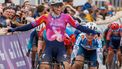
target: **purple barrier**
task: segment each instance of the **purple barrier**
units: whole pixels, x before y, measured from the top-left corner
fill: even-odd
[[[12,68],[10,66],[12,65],[9,63],[9,59],[7,54],[6,52],[5,45],[4,41],[5,43],[5,41],[3,36],[0,36],[0,69],[7,69]]]
[[[4,36],[0,36],[0,69],[31,69],[31,65],[30,58],[26,57],[26,55],[25,55],[27,51],[27,40],[29,36],[30,33],[29,32],[26,32],[19,34],[10,35],[6,36],[8,35]]]
[[[28,68],[26,69],[31,69],[31,65],[30,58],[26,56],[27,50],[27,44],[30,36],[30,32],[23,32],[25,33],[18,34],[18,41],[19,39],[21,49],[26,63],[27,63]]]

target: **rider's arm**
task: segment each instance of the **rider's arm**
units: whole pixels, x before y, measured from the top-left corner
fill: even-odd
[[[67,22],[71,24],[70,25],[74,27],[82,32],[88,33],[99,34],[99,33],[86,27],[81,25],[78,23],[76,23],[74,19],[69,15],[67,16],[68,20]]]
[[[11,29],[7,30],[10,32],[19,31],[26,31],[31,29],[35,27],[40,25],[41,23],[45,22],[45,24],[47,20],[45,19],[47,19],[46,15],[42,15],[41,17],[33,22],[30,23],[23,26]]]
[[[107,33],[106,40],[110,40],[111,34],[112,34],[112,30],[110,28]]]
[[[80,41],[81,43],[81,38],[80,33],[77,37],[76,41],[73,47],[73,50],[71,56],[71,61],[76,57],[79,49]]]
[[[77,37],[75,44],[77,46],[79,46],[82,39],[80,33]]]
[[[109,30],[106,36],[106,46],[109,46],[111,36],[112,32],[112,30]]]
[[[108,46],[109,47],[113,48],[114,46],[113,45],[112,38],[111,38],[109,43]]]

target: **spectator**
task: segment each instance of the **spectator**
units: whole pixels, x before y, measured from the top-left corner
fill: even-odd
[[[13,28],[17,26],[23,26],[18,23],[14,21],[15,13],[16,13],[15,9],[14,9],[11,7],[6,7],[3,9],[3,13],[1,17],[0,18],[0,23],[2,27],[5,27],[10,26],[8,27],[13,27]]]
[[[0,3],[0,16],[2,16],[3,11],[3,7],[4,8],[2,3]]]
[[[65,0],[64,3],[65,1],[65,5],[69,5],[73,6],[73,0]]]
[[[31,5],[29,1],[25,1],[22,7],[23,9],[23,10],[27,11],[31,9]]]
[[[81,12],[81,7],[83,6],[77,6],[76,9],[76,15],[79,16]]]
[[[80,17],[76,15],[76,11],[77,13],[76,9],[75,9],[71,6],[70,5],[66,5],[64,11],[64,13],[70,14],[77,22],[78,20],[78,23],[81,23],[81,18]]]
[[[103,19],[103,16],[100,15],[99,10],[95,10],[93,14],[93,17],[95,21],[98,21]]]
[[[107,9],[103,6],[99,8],[100,10],[100,15],[104,16],[103,17],[103,20],[105,20],[105,19],[108,14],[107,13]]]
[[[36,10],[34,14],[34,18],[38,17],[42,14],[45,13],[41,11],[44,11],[45,7],[43,5],[39,5]]]
[[[88,23],[89,22],[93,22],[94,20],[91,14],[92,13],[87,10],[85,10],[83,11],[86,16],[85,17]]]
[[[3,13],[1,17],[0,18],[0,23],[2,26],[3,27],[7,27],[8,24],[7,24],[6,20],[10,18],[11,17],[10,10],[11,12],[11,8],[10,7],[6,7],[3,9]]]

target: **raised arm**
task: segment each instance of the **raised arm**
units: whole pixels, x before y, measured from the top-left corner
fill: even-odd
[[[42,15],[41,17],[33,22],[30,23],[20,27],[14,28],[8,30],[9,32],[20,31],[25,31],[29,30],[38,26],[42,23],[45,22],[45,24],[47,20],[45,19],[47,19],[46,15]]]
[[[79,24],[80,23],[76,23],[76,21],[69,15],[67,16],[68,20],[69,21],[67,21],[70,25],[79,30],[82,32],[87,33],[100,34],[98,32],[90,29],[86,27]]]

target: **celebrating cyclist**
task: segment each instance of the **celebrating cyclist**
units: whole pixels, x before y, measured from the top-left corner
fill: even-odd
[[[68,23],[75,28],[83,32],[95,34],[99,34],[99,33],[84,26],[82,26],[77,23],[76,22],[70,15],[62,13],[62,11],[63,1],[61,0],[50,0],[49,3],[51,11],[47,15],[43,15],[38,19],[33,22],[32,22],[29,24],[25,25],[21,27],[11,29],[7,30],[10,32],[19,31],[26,31],[31,29],[37,26],[38,26],[44,22],[46,25],[46,38],[45,43],[46,41],[46,46],[44,52],[42,56],[42,62],[52,62],[53,58],[55,58],[58,63],[63,63],[65,68],[65,69],[69,69],[70,67],[69,63],[67,61],[66,56],[67,58],[66,54],[66,50],[64,44],[64,37],[66,26]],[[49,64],[41,63],[40,66],[41,69],[50,69],[50,68]]]

